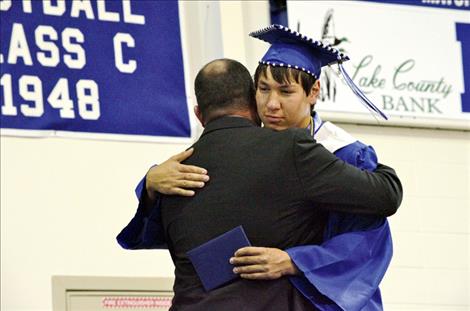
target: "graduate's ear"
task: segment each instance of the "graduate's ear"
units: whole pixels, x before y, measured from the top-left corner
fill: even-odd
[[[194,106],[194,112],[197,118],[203,127],[204,127],[205,124],[204,124],[202,115],[198,105]]]
[[[308,96],[309,103],[310,103],[312,107],[314,106],[319,96],[320,92],[320,82],[318,78],[313,85]]]

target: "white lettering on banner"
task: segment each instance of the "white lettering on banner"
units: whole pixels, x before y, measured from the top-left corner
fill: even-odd
[[[95,81],[91,80],[79,80],[76,86],[76,91],[78,99],[78,104],[79,112],[80,116],[84,119],[91,120],[97,120],[100,116],[100,112],[99,95],[98,86]]]
[[[54,42],[58,40],[58,35],[56,30],[52,26],[40,25],[35,29],[34,36],[36,45],[39,49],[35,56],[40,64],[46,67],[56,67],[60,61],[60,50]],[[63,56],[63,60],[67,67],[71,69],[82,69],[86,64],[86,54],[81,44],[85,42],[85,38],[82,32],[76,28],[65,28],[61,34],[62,46],[66,52]],[[22,24],[17,23],[13,23],[7,59],[7,63],[12,64],[17,64],[20,57],[23,61],[26,66],[32,66],[33,62],[23,26]],[[3,55],[0,55],[0,63],[3,63]]]
[[[97,8],[97,20],[108,22],[121,22],[121,15],[124,23],[143,25],[145,24],[145,15],[132,14],[132,4],[131,0],[121,0],[121,12],[114,12],[107,9],[105,0],[96,0]],[[75,18],[80,18],[81,12],[84,12],[87,19],[95,20],[95,16],[92,5],[90,0],[72,0],[70,8],[69,16]],[[44,15],[59,16],[64,16],[67,10],[67,8],[65,0],[56,0],[56,4],[53,4],[52,0],[42,0],[42,12]],[[20,3],[20,1],[4,0],[0,0],[0,11],[7,11],[11,8],[13,4]],[[22,0],[22,9],[23,13],[32,13],[32,5],[31,0]]]
[[[20,105],[20,109],[23,114],[28,117],[39,117],[43,115],[44,111],[43,97],[42,88],[42,82],[38,77],[34,76],[27,75],[23,75],[19,80],[19,92],[22,98],[28,101],[34,102],[34,105],[22,104]],[[31,86],[32,90],[29,90]]]
[[[113,39],[115,59],[115,65],[118,70],[123,73],[132,73],[136,70],[137,66],[137,62],[134,60],[130,60],[126,64],[123,59],[122,45],[125,43],[127,47],[135,48],[135,41],[133,37],[129,34],[125,33],[117,33]]]
[[[115,12],[106,11],[106,2],[103,0],[97,0],[97,4],[98,18],[99,19],[103,21],[119,22],[120,21],[119,14]]]
[[[470,6],[470,1],[468,0],[454,0],[456,6],[459,7],[463,6],[468,7]]]
[[[457,7],[463,7],[461,6],[469,7],[470,5],[470,0],[422,0],[422,3],[425,4],[437,5],[450,6],[453,4]]]
[[[145,23],[145,16],[141,15],[132,14],[131,9],[131,4],[130,0],[123,0],[123,12],[124,22],[137,24],[144,25]]]
[[[61,118],[70,119],[75,118],[75,113],[73,109],[73,102],[70,98],[69,93],[68,80],[65,78],[60,78],[48,97],[47,101],[53,108],[60,109],[59,113]]]
[[[38,77],[38,74],[16,76],[6,72],[0,76],[0,96],[1,114],[5,116],[15,116],[20,115],[30,118],[37,118],[54,111],[63,119],[72,119],[97,120],[101,117],[99,85],[93,80],[77,78],[73,80],[64,73],[53,81],[46,77]],[[33,25],[25,23],[11,22],[11,30],[9,45],[5,44],[5,50],[0,55],[0,63],[4,62],[12,65],[27,66],[39,65],[44,67],[57,68],[62,62],[67,68],[77,70],[83,69],[87,64],[87,56],[85,48],[85,34],[80,29],[68,27],[62,30],[52,25]],[[128,24],[145,25],[146,21],[145,16],[132,13],[132,0],[121,0],[121,10],[113,6],[114,11],[110,10],[110,2],[103,0],[75,0],[68,2],[64,0],[42,0],[40,4],[34,3],[30,0],[15,1],[9,0],[0,0],[0,11],[8,11],[14,8],[27,14],[33,13],[33,9],[44,15],[77,18],[110,22],[123,22]],[[137,59],[127,55],[130,50],[136,47],[135,39],[131,34],[117,31],[113,38],[115,66],[120,73],[131,74],[137,70]],[[75,93],[68,88],[75,87]],[[44,105],[54,108],[48,110]]]
[[[23,6],[23,12],[26,13],[32,13],[32,7],[31,0],[23,0],[22,4]]]
[[[38,76],[22,75],[18,81],[19,95],[26,101],[33,102],[28,104],[20,103],[20,110],[23,115],[27,117],[41,117],[44,113],[44,102],[42,82]],[[77,105],[79,114],[82,119],[89,120],[97,120],[101,115],[100,111],[99,90],[98,84],[94,80],[82,79],[76,83]],[[66,119],[71,119],[75,118],[74,103],[70,96],[68,79],[64,78],[60,78],[52,90],[47,99],[51,107],[59,110],[60,117]],[[0,85],[3,89],[3,102],[1,105],[1,111],[2,115],[15,116],[19,113],[13,102],[12,76],[9,74],[3,74],[0,79]]]
[[[23,25],[18,23],[14,23],[12,27],[12,31],[9,48],[8,58],[7,62],[10,64],[16,64],[19,57],[23,59],[24,64],[28,66],[32,66],[33,65],[31,56],[23,27]]]
[[[70,53],[74,53],[76,56],[75,60],[71,55],[64,55],[64,62],[68,68],[77,69],[82,69],[86,64],[86,55],[84,50],[80,44],[71,43],[71,39],[75,39],[76,42],[80,43],[84,43],[84,36],[82,32],[78,29],[74,28],[65,28],[62,33],[62,43],[65,50]]]
[[[81,10],[82,11],[84,12],[87,19],[95,19],[94,15],[93,8],[92,8],[90,0],[75,0],[70,4],[72,4],[71,9],[71,14],[70,12],[71,17],[76,17],[77,19],[80,15]]]
[[[41,65],[48,67],[55,67],[59,64],[60,60],[60,56],[59,51],[57,46],[52,42],[45,41],[45,36],[47,36],[52,40],[56,41],[58,38],[57,32],[55,30],[52,26],[47,26],[41,25],[36,28],[35,33],[35,37],[36,45],[42,50],[39,52],[37,52],[37,59]],[[47,56],[43,51],[49,52],[51,56]]]
[[[52,5],[51,0],[43,0],[43,12],[45,15],[62,16],[65,12],[65,0],[57,0],[56,5]]]
[[[10,9],[12,2],[11,4],[11,0],[0,0],[0,11],[7,11]]]
[[[12,116],[16,116],[17,114],[17,109],[13,104],[13,95],[12,90],[11,75],[9,74],[4,74],[0,79],[0,86],[3,87],[3,91],[4,101],[3,105],[1,107],[1,113],[4,115]]]

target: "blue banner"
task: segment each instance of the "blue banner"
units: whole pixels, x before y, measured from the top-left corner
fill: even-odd
[[[1,0],[1,52],[0,56],[1,72],[1,128],[8,129],[38,130],[175,137],[191,137],[191,131],[185,85],[178,5],[177,1],[139,1],[135,0],[103,1],[63,1],[59,0],[27,1]]]
[[[362,0],[365,1],[383,3],[392,4],[409,5],[425,7],[438,8],[442,8],[460,10],[465,10],[470,11],[470,0]]]

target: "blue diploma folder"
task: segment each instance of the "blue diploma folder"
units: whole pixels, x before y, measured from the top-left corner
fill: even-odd
[[[239,248],[245,247],[251,245],[241,225],[193,249],[187,252],[187,254],[195,269],[202,283],[205,290],[209,291],[222,285],[238,277],[239,276],[232,271],[234,267],[229,261],[229,260]]]

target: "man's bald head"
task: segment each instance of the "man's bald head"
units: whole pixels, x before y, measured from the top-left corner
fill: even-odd
[[[210,75],[214,75],[223,74],[227,72],[228,66],[230,62],[237,62],[232,60],[226,59],[218,59],[213,61],[212,61],[205,65],[201,70],[203,74]]]
[[[255,94],[255,90],[252,78],[248,70],[240,63],[234,60],[228,59],[217,59],[205,65],[198,73],[195,80],[195,90],[197,102],[205,123],[216,116],[225,114],[229,114],[233,111],[252,111],[256,109]]]

